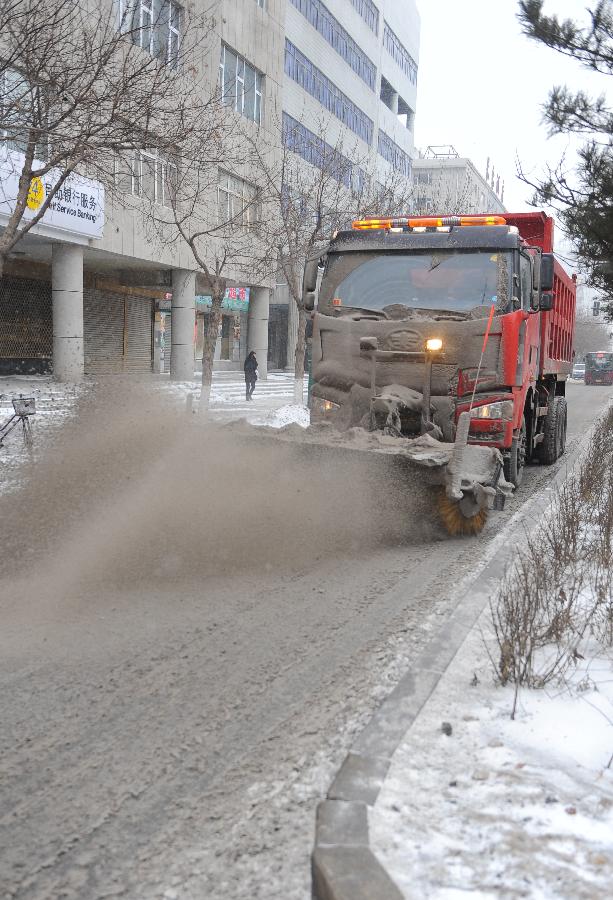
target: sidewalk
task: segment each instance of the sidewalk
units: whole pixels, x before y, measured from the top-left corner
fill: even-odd
[[[568,670],[541,690],[521,688],[516,716],[512,721],[514,685],[499,686],[494,670],[501,653],[493,639],[488,603],[495,595],[507,565],[537,523],[546,520],[556,487],[560,487],[587,447],[589,431],[546,488],[525,503],[495,538],[482,569],[458,585],[456,610],[380,707],[354,743],[318,811],[313,866],[314,896],[319,900],[458,900],[469,896],[481,900],[604,900],[610,898],[613,875],[613,652],[610,642],[594,649],[595,637],[590,631],[577,632],[567,652],[577,654]],[[568,599],[561,590],[558,599],[565,608]]]
[[[395,753],[383,787],[369,815],[371,849],[407,900],[445,900],[470,896],[485,900],[504,898],[541,898],[551,900],[603,900],[610,897],[613,874],[613,772],[606,766],[613,752],[613,731],[610,717],[613,710],[612,666],[605,654],[580,662],[566,683],[540,690],[521,690],[517,717],[512,721],[513,687],[497,688],[484,643],[490,629],[487,610],[470,634]],[[498,649],[489,641],[490,652]]]
[[[216,372],[213,376],[213,382],[210,403],[210,414],[214,420],[224,422],[239,418],[246,418],[251,424],[277,427],[297,421],[306,425],[306,412],[294,404],[294,379],[293,372],[269,372],[266,380],[258,379],[252,401],[247,402],[245,398],[245,382],[241,372]],[[176,396],[180,402],[185,403],[189,394],[193,394],[194,404],[197,404],[201,388],[200,373],[195,373],[193,382],[173,382],[161,375],[159,383],[163,391]],[[306,403],[308,379],[305,375],[303,395],[303,402]]]

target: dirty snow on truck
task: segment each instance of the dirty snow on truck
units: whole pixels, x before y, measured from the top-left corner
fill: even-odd
[[[566,436],[566,379],[572,368],[576,284],[553,256],[553,220],[541,211],[500,216],[407,217],[357,220],[351,230],[337,233],[324,256],[306,263],[304,285],[305,304],[313,313],[310,407],[312,424],[328,423],[346,433],[358,430],[398,440],[397,451],[426,466],[440,469],[440,508],[445,525],[451,533],[475,533],[482,529],[488,509],[503,504],[507,492],[520,484],[527,461],[551,464],[564,452]]]

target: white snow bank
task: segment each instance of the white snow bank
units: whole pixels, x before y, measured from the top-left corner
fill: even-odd
[[[608,656],[587,657],[561,685],[541,691],[521,690],[516,720],[509,719],[514,689],[495,687],[483,642],[475,628],[397,752],[370,819],[372,848],[406,897],[440,900],[469,895],[486,898],[584,898],[588,900],[610,897],[613,874],[613,769],[607,767],[613,753],[613,664]],[[441,728],[443,721],[452,725],[450,737]]]
[[[302,405],[294,404],[290,404],[282,407],[277,410],[271,415],[266,423],[269,427],[276,428],[282,428],[291,424],[296,424],[306,429],[310,424],[310,416],[308,408]]]

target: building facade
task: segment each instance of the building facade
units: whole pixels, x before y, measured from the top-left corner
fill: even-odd
[[[210,288],[185,244],[157,245],[151,238],[138,203],[142,200],[163,207],[167,161],[148,151],[136,151],[128,170],[112,173],[113,185],[129,195],[130,203],[117,202],[117,193],[90,179],[71,178],[41,222],[20,241],[6,263],[0,283],[0,373],[52,371],[58,379],[75,380],[86,374],[169,372],[176,378],[192,379],[202,353],[202,337],[210,303]],[[419,21],[414,0],[232,0],[217,0],[199,62],[210,95],[220,88],[226,104],[234,110],[254,143],[265,140],[281,147],[283,122],[322,123],[329,140],[335,142],[345,134],[383,172],[390,169],[410,179],[414,150],[413,133],[418,65]],[[292,365],[295,319],[285,286],[274,275],[250,275],[230,262],[225,272],[228,283],[214,367],[239,370],[249,349],[255,349],[263,376],[268,365],[277,368]],[[208,202],[219,210],[249,209],[254,187],[249,171],[231,172],[220,166],[218,183]],[[12,187],[10,151],[0,143],[2,188],[0,195],[0,230],[9,218]],[[181,43],[182,9],[174,0],[159,0],[169,8],[164,39]],[[141,22],[152,24],[150,0],[135,0],[130,8]],[[156,23],[144,29],[151,42],[141,52],[154,52]],[[212,12],[209,0],[194,0],[195,11]],[[123,3],[103,0],[120,11]]]
[[[60,379],[77,379],[84,374],[135,373],[172,370],[174,377],[192,379],[202,352],[202,330],[210,305],[210,288],[185,243],[161,244],[153,240],[144,215],[145,203],[164,208],[165,162],[152,151],[136,151],[127,171],[114,173],[113,193],[100,183],[71,177],[39,224],[20,240],[6,263],[0,283],[0,372],[50,372]],[[197,0],[191,6],[216,26],[205,34],[197,64],[209,97],[222,87],[225,104],[234,109],[254,142],[279,117],[283,59],[283,27],[285,0],[220,0],[213,11],[208,0]],[[229,279],[216,355],[217,368],[240,368],[249,348],[257,351],[262,375],[266,373],[268,311],[274,277],[249,278],[230,261],[223,274]],[[218,183],[208,198],[214,214],[229,204],[248,204],[252,187],[248,172],[236,177],[220,166]],[[0,229],[6,224],[14,198],[15,152],[0,140]],[[150,0],[136,0],[129,9],[150,43],[141,47],[143,53],[159,52],[158,23],[152,19]],[[160,15],[160,25],[180,44],[184,11],[174,0],[161,0],[168,8],[168,16]],[[118,18],[119,30],[122,3],[103,0]],[[129,198],[126,204],[116,201],[118,188]],[[81,207],[81,196],[87,193],[87,207]]]
[[[331,147],[346,147],[346,153],[361,162],[368,160],[369,168],[379,174],[383,182],[390,173],[410,181],[412,161],[415,155],[414,137],[419,51],[420,22],[415,0],[294,0],[287,0],[285,13],[283,103],[284,134],[299,127],[305,132],[304,146],[308,146],[309,129],[317,130]],[[297,319],[295,305],[288,302],[288,291],[281,278],[275,293],[275,303],[288,309],[289,326],[286,359],[289,366],[293,366],[296,340]]]
[[[504,211],[504,184],[489,174],[489,167],[484,178],[470,159],[461,156],[450,146],[445,148],[432,147],[413,162],[414,208],[419,214],[499,213]]]

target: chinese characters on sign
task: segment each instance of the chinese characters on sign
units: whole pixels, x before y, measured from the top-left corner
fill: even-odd
[[[35,227],[41,232],[65,233],[65,239],[81,240],[85,238],[101,238],[103,234],[104,218],[104,188],[101,183],[72,172],[57,190],[43,216]],[[14,151],[4,151],[0,157],[0,225],[9,218],[15,207],[20,175],[23,169],[24,155]],[[51,170],[44,177],[33,177],[30,185],[24,217],[26,221],[36,215],[61,178],[59,170]]]
[[[239,312],[247,312],[249,307],[249,300],[250,288],[246,287],[231,287],[226,289],[224,300],[222,302],[222,308]],[[209,295],[196,295],[196,307],[199,309],[212,307],[212,297]]]

